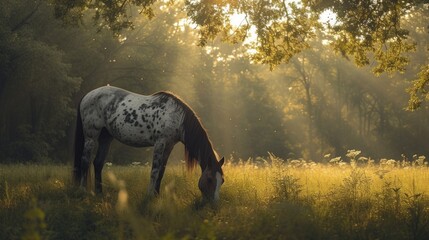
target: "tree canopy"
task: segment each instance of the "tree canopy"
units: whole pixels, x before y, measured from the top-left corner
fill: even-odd
[[[292,57],[306,49],[311,48],[309,42],[314,39],[319,31],[327,32],[325,43],[331,45],[336,52],[341,53],[344,57],[354,59],[355,63],[360,66],[371,65],[375,74],[403,72],[410,62],[409,53],[415,50],[415,40],[409,35],[410,30],[406,23],[412,15],[419,14],[423,11],[428,12],[429,0],[404,0],[394,1],[352,0],[348,1],[336,0],[255,0],[234,1],[224,0],[185,0],[185,6],[188,17],[198,26],[200,38],[199,45],[203,46],[220,36],[223,40],[235,43],[248,40],[248,48],[253,50],[252,61],[268,64],[272,68],[282,63],[288,63]],[[135,27],[131,19],[135,12],[134,8],[151,19],[154,15],[152,7],[156,0],[102,0],[98,1],[82,0],[54,0],[56,17],[75,23],[81,21],[84,12],[91,11],[94,20],[100,28],[108,28],[118,34],[122,29]],[[415,85],[409,89],[411,96],[409,103],[409,109],[416,109],[427,95],[428,74],[429,68],[427,63],[422,65],[420,73],[416,76]],[[244,17],[239,25],[232,24],[230,19],[236,16]],[[331,12],[331,19],[324,17]],[[168,4],[174,1],[164,1]]]

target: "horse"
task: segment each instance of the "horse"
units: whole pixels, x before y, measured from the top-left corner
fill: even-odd
[[[169,156],[175,144],[181,141],[185,146],[185,159],[189,170],[193,169],[198,163],[201,168],[201,176],[198,182],[198,186],[205,199],[218,201],[220,188],[224,181],[222,167],[225,158],[219,160],[206,131],[198,117],[191,107],[177,96],[170,92],[158,92],[151,95],[141,95],[119,88],[111,86],[104,86],[88,92],[81,100],[77,108],[77,115],[75,141],[75,155],[73,171],[73,177],[76,185],[82,187],[87,184],[89,167],[91,162],[91,155],[97,146],[96,156],[93,161],[95,176],[95,193],[102,193],[102,169],[111,143],[114,138],[124,144],[136,147],[154,147],[152,167],[150,177],[150,183],[147,191],[150,196],[159,195],[161,183]]]

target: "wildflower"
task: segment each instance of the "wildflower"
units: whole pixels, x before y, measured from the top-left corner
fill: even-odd
[[[351,159],[355,159],[361,152],[361,151],[353,149],[354,150],[348,150],[346,156]]]
[[[381,179],[383,179],[384,175],[390,172],[389,170],[385,170],[381,169],[382,170],[378,170],[374,173]]]
[[[328,162],[330,163],[337,164],[341,161],[341,157],[335,157],[337,158],[333,158]]]

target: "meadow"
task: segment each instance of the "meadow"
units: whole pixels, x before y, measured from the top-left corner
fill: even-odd
[[[352,154],[344,162],[339,158],[328,159],[324,164],[300,160],[284,161],[272,155],[266,158],[250,159],[246,161],[230,159],[224,167],[225,183],[221,190],[221,201],[217,204],[202,202],[197,185],[199,169],[189,173],[183,164],[168,164],[160,196],[150,199],[145,194],[149,179],[150,165],[116,166],[106,166],[104,170],[104,194],[98,196],[71,186],[71,167],[54,165],[0,165],[0,239],[429,239],[429,170],[423,157],[412,160],[381,160],[378,164],[367,158],[356,159]]]

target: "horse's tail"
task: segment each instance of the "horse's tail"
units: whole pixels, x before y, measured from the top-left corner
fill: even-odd
[[[80,184],[81,179],[82,175],[82,158],[84,147],[84,136],[83,131],[82,120],[80,112],[80,103],[81,105],[80,101],[77,108],[77,118],[76,122],[75,139],[74,147],[75,155],[73,173],[73,180],[76,186],[79,186]]]

